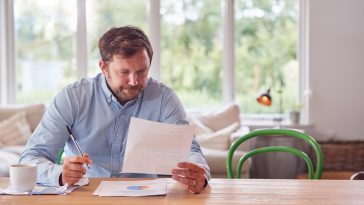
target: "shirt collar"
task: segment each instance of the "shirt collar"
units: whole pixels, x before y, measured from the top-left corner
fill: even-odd
[[[117,99],[115,98],[110,90],[107,85],[106,81],[105,76],[100,73],[98,77],[101,78],[101,88],[104,94],[105,98],[109,105],[112,102],[113,100],[117,102]]]

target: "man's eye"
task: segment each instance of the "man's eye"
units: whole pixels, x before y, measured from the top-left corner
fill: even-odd
[[[146,73],[146,70],[141,70],[143,71],[138,71],[138,75],[139,73],[141,75]]]

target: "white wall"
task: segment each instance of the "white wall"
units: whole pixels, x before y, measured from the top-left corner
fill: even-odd
[[[312,93],[310,100],[310,120],[314,125],[317,132],[315,137],[322,139],[337,139],[341,140],[358,139],[364,140],[364,0],[310,0],[310,13],[309,52],[310,86]]]

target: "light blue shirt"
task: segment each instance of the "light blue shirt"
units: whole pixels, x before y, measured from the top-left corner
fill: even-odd
[[[186,120],[186,114],[180,101],[176,95],[172,90],[161,83],[149,78],[145,89],[139,95],[136,99],[128,102],[123,106],[119,103],[107,86],[105,78],[102,74],[98,74],[95,78],[85,78],[64,88],[54,99],[50,105],[43,118],[27,143],[25,151],[20,155],[20,163],[34,163],[38,165],[38,183],[48,184],[55,186],[59,186],[59,179],[62,169],[61,165],[55,164],[59,150],[64,146],[65,156],[74,156],[79,154],[75,146],[72,142],[67,132],[66,125],[69,125],[81,148],[84,152],[88,153],[93,162],[90,166],[90,170],[86,169],[86,176],[91,178],[96,177],[158,177],[155,175],[145,174],[121,173],[126,145],[129,125],[131,117],[135,117],[163,123],[176,124],[189,124]],[[188,161],[200,164],[205,170],[205,176],[208,181],[210,178],[209,168],[198,144],[193,138]]]

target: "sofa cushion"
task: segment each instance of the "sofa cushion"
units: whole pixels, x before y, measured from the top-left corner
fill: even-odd
[[[202,123],[198,118],[199,117],[194,116],[190,116],[189,115],[188,120],[190,123],[190,124],[195,126],[195,134],[198,135],[202,134],[211,133],[213,132],[213,130]]]
[[[249,127],[245,126],[240,127],[240,128],[230,135],[230,145],[231,145],[237,140],[241,137],[249,133],[250,131]],[[255,139],[256,138],[254,138],[246,141],[239,145],[237,149],[239,150],[246,151],[250,151],[252,148],[253,143],[254,145]]]
[[[212,133],[208,133],[197,135],[196,134],[196,139],[201,146],[202,147],[213,149],[223,150],[227,150],[229,148],[230,144],[230,136],[239,126],[240,125],[236,122],[222,129]]]
[[[25,117],[25,112],[21,112],[14,115],[7,119],[0,122],[0,147],[6,146],[17,145],[22,145],[26,144],[27,141],[31,134],[30,127]]]
[[[30,126],[30,130],[33,132],[42,118],[47,107],[43,104],[34,104],[32,105],[22,106],[14,105],[16,106],[2,107],[0,109],[0,122],[19,112],[25,112],[26,114],[26,119]]]
[[[236,122],[238,123],[238,126],[240,126],[240,115],[239,117],[240,111],[238,105],[234,104],[230,104],[222,109],[217,111],[206,114],[203,114],[197,117],[203,124],[210,128],[214,131],[217,131],[222,129]]]

